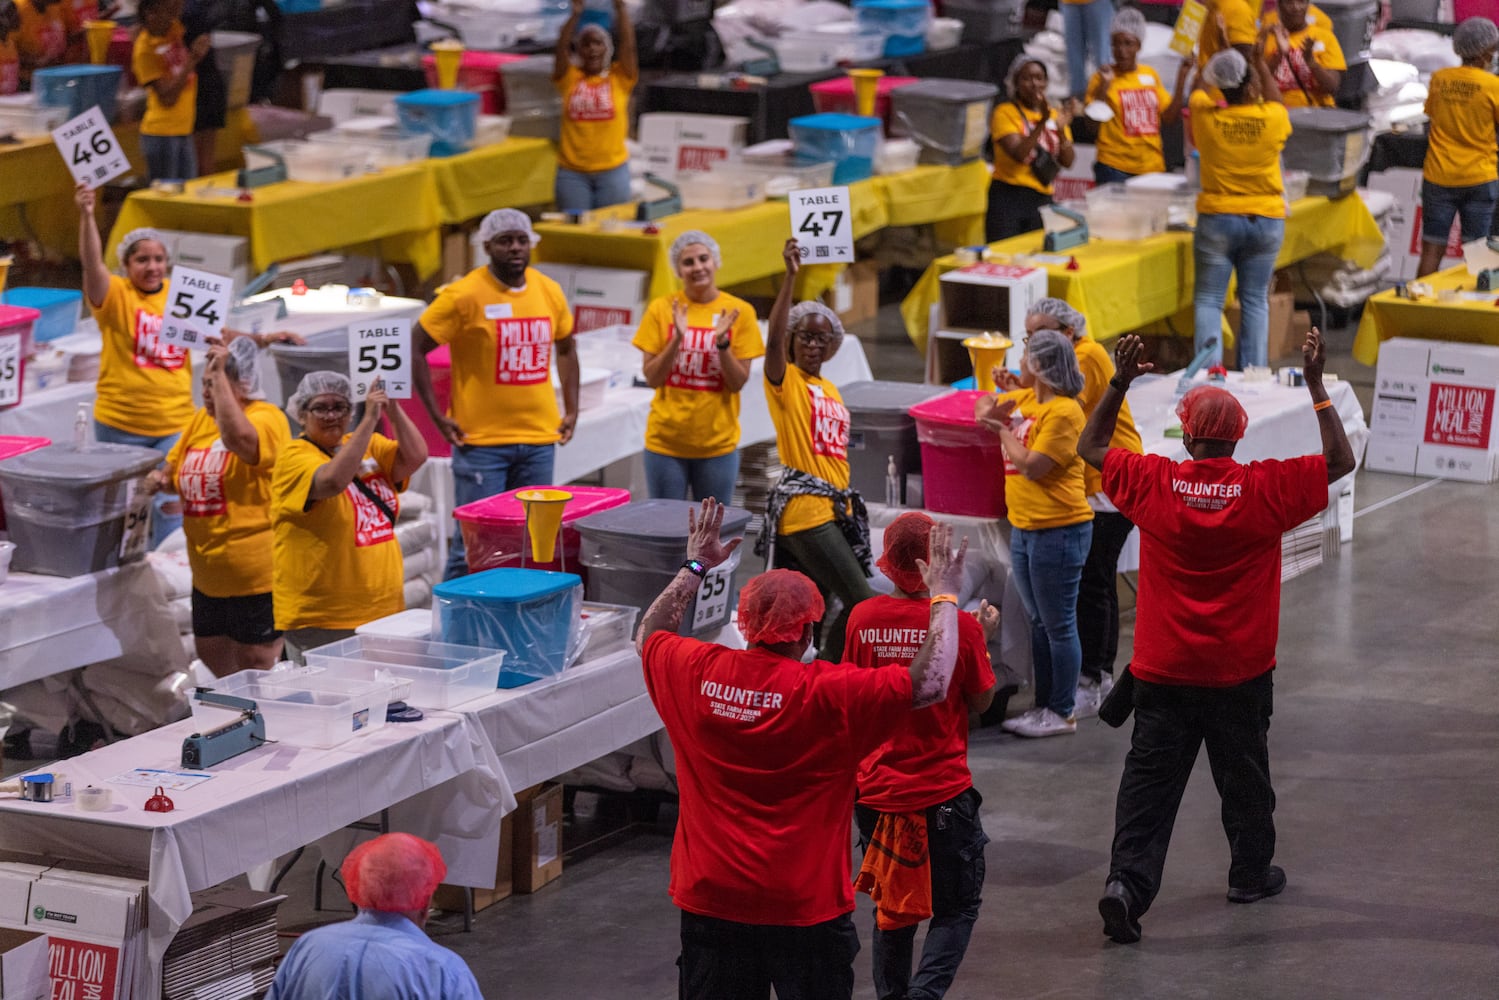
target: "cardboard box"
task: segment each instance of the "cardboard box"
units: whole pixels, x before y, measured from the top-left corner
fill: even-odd
[[[927,341],[926,382],[937,384],[949,383],[972,375],[972,360],[961,343],[963,339],[990,331],[1009,337],[1015,344],[1006,356],[1006,364],[1012,368],[1018,364],[1022,349],[1026,315],[1031,305],[1048,295],[1048,277],[1045,268],[983,263],[976,263],[941,275],[937,324]]]
[[[1096,186],[1093,169],[1096,159],[1096,149],[1093,145],[1082,143],[1074,146],[1075,159],[1072,165],[1061,170],[1055,181],[1053,199],[1056,203],[1075,201],[1080,202],[1085,201],[1087,192]]]
[[[515,812],[502,818],[501,824],[495,884],[491,887],[473,888],[473,912],[479,912],[512,895],[515,851]],[[464,887],[442,883],[434,894],[431,904],[441,910],[462,912],[464,908]]]
[[[185,231],[159,230],[165,241],[170,263],[194,268],[233,279],[235,296],[251,279],[247,238]]]
[[[1499,429],[1495,428],[1494,412],[1499,389],[1499,347],[1397,338],[1381,344],[1365,466],[1373,470],[1487,483],[1499,478]]]
[[[1421,193],[1422,171],[1417,169],[1396,168],[1369,174],[1367,187],[1394,195],[1395,203],[1385,221],[1385,236],[1392,263],[1390,278],[1399,282],[1416,279],[1421,249],[1421,232],[1422,214]],[[1460,230],[1460,220],[1454,219],[1442,268],[1462,258]]]
[[[1272,362],[1288,353],[1299,356],[1301,340],[1297,338],[1295,350],[1288,352],[1281,350],[1291,337],[1292,317],[1295,310],[1294,295],[1288,292],[1272,291],[1269,295],[1269,311],[1267,337],[1267,357]],[[1225,310],[1225,317],[1234,335],[1235,345],[1231,348],[1225,348],[1223,355],[1225,366],[1234,367],[1238,357],[1237,345],[1241,321],[1241,307],[1237,297]]]
[[[1297,359],[1295,363],[1299,365],[1306,334],[1312,326],[1311,312],[1304,310],[1293,310],[1289,324],[1277,344],[1276,332],[1272,327],[1268,355],[1271,361]]]
[[[648,112],[639,116],[637,134],[649,171],[674,181],[680,174],[706,171],[713,163],[729,159],[746,145],[750,120],[742,117],[664,112]]]
[[[477,232],[471,234],[460,228],[446,228],[443,233],[440,270],[438,276],[439,283],[447,283],[460,278],[479,265],[474,258],[484,258],[481,245],[476,246]]]
[[[823,302],[835,311],[846,328],[876,318],[879,308],[879,288],[880,276],[878,263],[872,261],[861,261],[851,265],[839,275],[833,287],[823,294]]]
[[[531,894],[562,875],[562,830],[563,790],[561,785],[548,783],[529,789],[517,796],[518,806],[515,814],[515,841],[513,879],[514,892]]]
[[[45,928],[49,941],[49,968],[59,996],[85,996],[111,1000],[128,995],[137,962],[144,960],[145,882],[52,869],[32,885],[28,926],[39,931]]]
[[[8,1000],[32,1000],[36,997],[50,997],[51,991],[49,944],[45,934],[12,929],[0,929],[0,996]]]
[[[646,271],[598,267],[574,266],[568,299],[573,309],[575,332],[579,333],[608,326],[639,323],[643,315],[649,275]]]
[[[32,885],[46,869],[41,866],[12,862],[0,864],[0,927],[19,929],[27,925],[30,894]]]

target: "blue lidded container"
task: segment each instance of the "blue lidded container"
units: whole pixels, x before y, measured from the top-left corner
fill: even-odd
[[[34,343],[45,343],[73,333],[77,327],[82,313],[82,293],[75,290],[39,287],[13,287],[0,294],[0,302],[6,305],[36,309],[42,314],[32,328],[32,339]]]
[[[108,121],[114,122],[117,114],[117,96],[123,72],[122,67],[109,65],[73,64],[38,69],[32,75],[32,89],[37,101],[43,105],[68,108],[70,119],[97,105]]]
[[[844,185],[871,177],[883,127],[881,118],[834,113],[824,113],[792,119],[787,125],[798,157],[813,160],[835,162],[832,184]]]
[[[434,589],[441,641],[447,643],[508,651],[497,681],[497,688],[513,688],[562,673],[566,665],[569,648],[581,631],[582,580],[577,574],[515,568],[498,568],[439,583]]]
[[[480,94],[458,90],[423,89],[399,95],[394,101],[402,133],[409,135],[430,135],[433,139],[430,156],[444,157],[466,152],[473,144],[480,108]]]
[[[856,21],[861,31],[877,31],[886,36],[883,55],[887,58],[922,54],[926,48],[925,34],[932,21],[932,11],[928,0],[856,0],[854,7]]]

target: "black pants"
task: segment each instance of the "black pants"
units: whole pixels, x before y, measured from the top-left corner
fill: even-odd
[[[874,983],[878,1000],[935,1000],[946,995],[966,951],[978,914],[986,869],[984,847],[988,842],[978,812],[983,798],[971,787],[954,798],[926,810],[932,886],[933,915],[929,922],[920,963],[913,978],[912,965],[917,924],[891,931],[874,930],[872,941]],[[880,813],[864,806],[855,805],[861,848],[867,849]]]
[[[989,187],[985,226],[986,242],[990,243],[1042,229],[1043,224],[1039,208],[1052,203],[1052,197],[1028,187],[1007,184],[993,179]]]
[[[1221,817],[1232,855],[1227,880],[1231,888],[1259,885],[1275,853],[1274,796],[1269,770],[1267,737],[1272,708],[1273,679],[1270,672],[1230,689],[1159,685],[1136,678],[1134,688],[1134,728],[1116,802],[1116,822],[1109,879],[1122,881],[1132,897],[1134,918],[1144,913],[1158,893],[1174,821],[1200,745],[1206,745],[1211,772],[1222,801]]]
[[[808,927],[745,924],[681,912],[682,953],[679,959],[679,1000],[768,1000],[773,986],[778,1000],[848,1000],[852,995],[854,979],[853,963],[860,946],[851,913]]]
[[[1119,612],[1117,570],[1119,558],[1133,525],[1125,515],[1115,512],[1096,512],[1093,522],[1093,534],[1079,585],[1077,611],[1077,624],[1082,651],[1081,676],[1098,683],[1104,673],[1112,674],[1117,653],[1119,633]]]
[[[843,606],[838,615],[830,621],[825,619],[818,624],[815,641],[819,659],[834,662],[841,662],[848,618],[854,605],[875,596],[860,563],[836,522],[829,522],[817,527],[790,534],[778,534],[776,541],[776,566],[787,564],[811,578],[827,602],[828,596],[837,596]]]

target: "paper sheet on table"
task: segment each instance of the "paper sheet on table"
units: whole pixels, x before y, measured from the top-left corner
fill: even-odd
[[[158,787],[171,791],[181,791],[190,789],[214,777],[213,773],[142,768],[136,768],[109,779],[110,783],[133,786],[154,788]]]

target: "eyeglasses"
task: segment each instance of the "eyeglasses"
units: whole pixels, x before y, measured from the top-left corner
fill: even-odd
[[[806,331],[797,331],[795,335],[797,342],[810,346],[826,346],[833,341],[833,335]]]
[[[325,418],[346,416],[353,409],[350,405],[343,403],[337,404],[322,404],[310,406],[308,411],[318,418]]]

